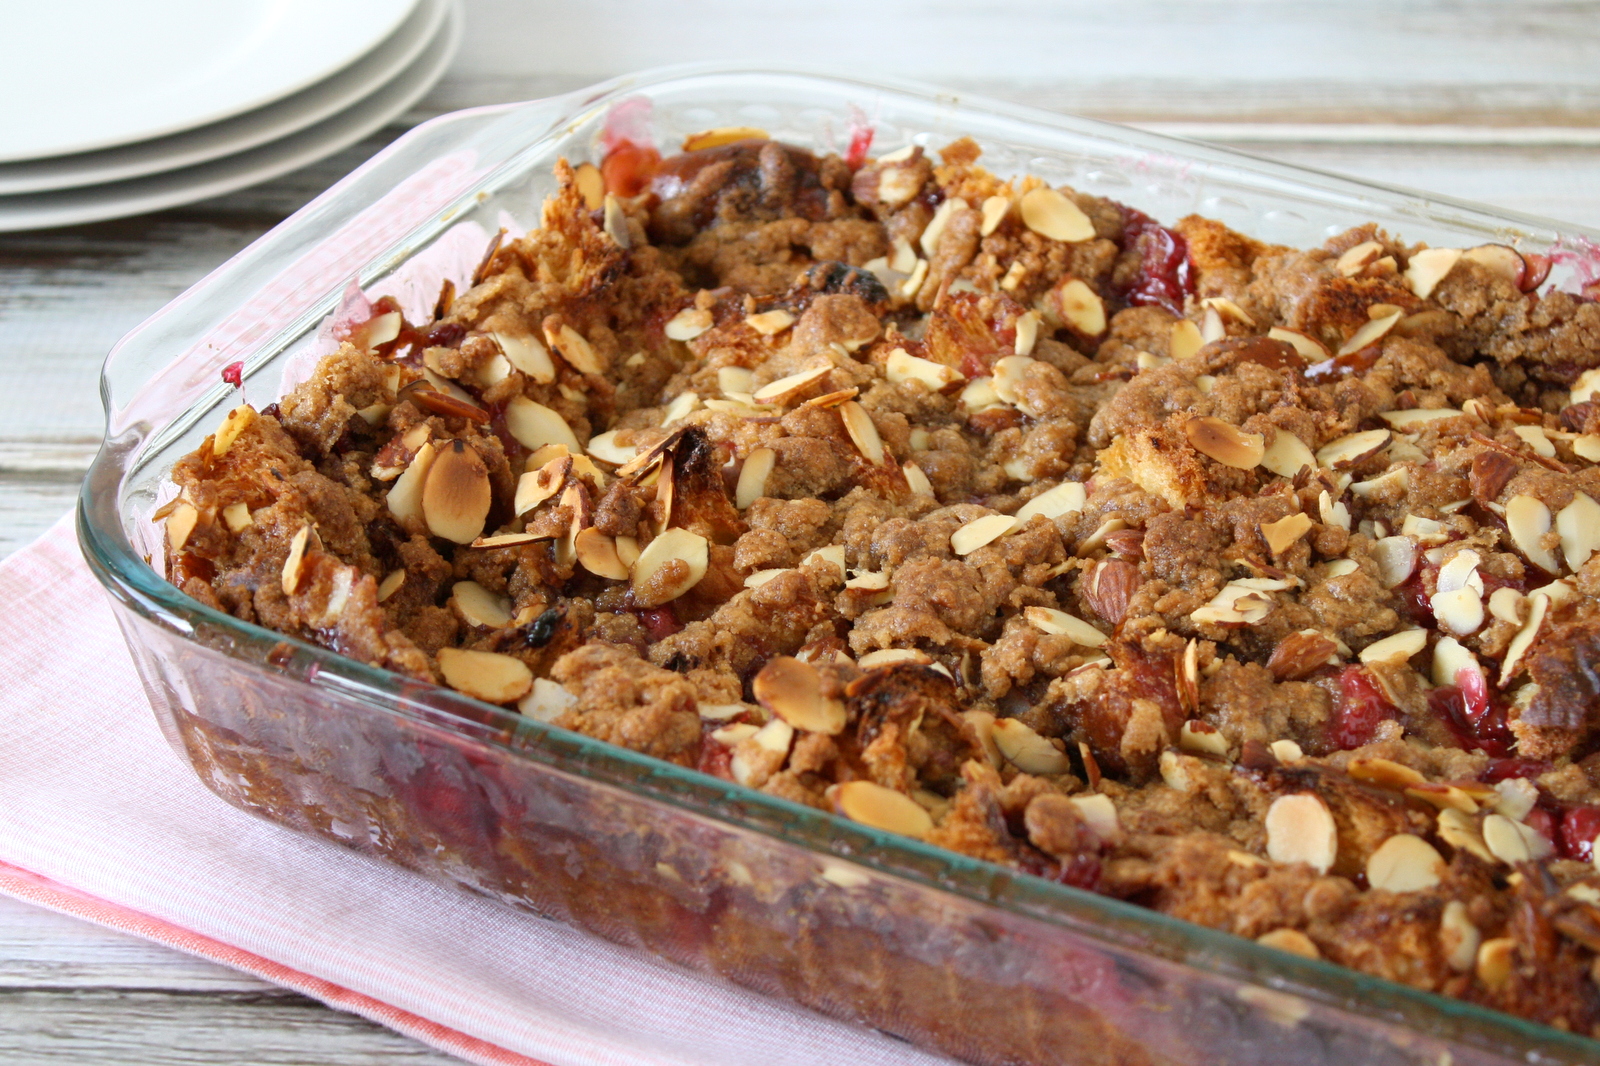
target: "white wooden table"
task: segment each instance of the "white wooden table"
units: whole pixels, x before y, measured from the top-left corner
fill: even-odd
[[[670,5],[643,0],[604,0],[586,5],[470,0],[467,44],[447,77],[412,120],[454,108],[570,89],[634,68],[705,59],[798,65],[902,76],[1221,142],[1283,160],[1482,201],[1600,228],[1600,0],[1559,4],[1486,2],[1283,4],[1270,0],[1103,3],[1015,0],[1007,5],[934,5],[897,0],[869,7],[856,0],[817,0],[776,10],[729,0]],[[0,238],[0,555],[26,544],[68,508],[101,432],[96,373],[104,354],[119,336],[398,134],[399,126],[297,174],[215,201],[130,220]],[[442,1063],[452,1060],[376,1026],[241,975],[140,941],[0,898],[0,1064]]]

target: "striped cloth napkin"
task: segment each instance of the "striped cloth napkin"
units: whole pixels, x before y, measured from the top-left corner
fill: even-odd
[[[101,589],[80,558],[70,516],[0,565],[0,678],[0,892],[215,960],[351,1011],[472,1062],[529,1066],[693,1066],[848,1063],[858,1066],[931,1066],[949,1062],[888,1037],[694,975],[565,927],[431,884],[414,875],[245,815],[207,792],[161,736]]]

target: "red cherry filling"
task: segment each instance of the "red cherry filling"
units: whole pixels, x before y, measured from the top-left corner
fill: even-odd
[[[1445,685],[1433,689],[1428,696],[1430,710],[1443,722],[1463,749],[1476,749],[1498,758],[1510,757],[1515,747],[1515,738],[1508,728],[1505,705],[1489,688],[1483,674],[1474,669],[1463,669],[1458,673],[1456,685]]]
[[[1136,250],[1139,257],[1139,266],[1134,280],[1123,294],[1123,299],[1131,306],[1159,305],[1179,316],[1183,316],[1185,298],[1194,293],[1194,278],[1188,259],[1186,241],[1180,234],[1161,225],[1135,209],[1123,207],[1124,217],[1123,248]]]
[[[1387,698],[1373,676],[1363,666],[1351,665],[1339,670],[1334,679],[1336,685],[1332,720],[1329,726],[1329,741],[1336,750],[1350,750],[1371,742],[1380,724],[1397,716],[1398,710]]]

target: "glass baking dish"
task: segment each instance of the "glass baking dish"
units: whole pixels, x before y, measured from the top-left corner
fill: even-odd
[[[989,170],[1030,174],[1119,200],[1165,222],[1198,211],[1263,240],[1305,247],[1368,220],[1410,239],[1454,247],[1496,241],[1553,258],[1552,286],[1591,281],[1595,234],[1412,192],[1375,186],[1110,125],[896,83],[714,66],[641,73],[558,98],[447,115],[413,130],[120,341],[104,367],[107,438],[80,495],[79,533],[89,563],[107,589],[165,735],[211,790],[244,810],[719,977],[979,1063],[1559,1063],[1600,1061],[1600,1043],[1271,948],[888,834],[383,672],[208,609],[168,584],[149,561],[162,558],[157,509],[173,460],[197,447],[237,399],[219,371],[241,361],[247,397],[259,407],[293,385],[331,344],[321,326],[359,293],[396,296],[416,319],[448,275],[461,286],[490,234],[536,221],[556,157],[595,159],[607,123],[671,151],[685,134],[716,126],[753,126],[812,149],[837,151],[870,126],[874,153],[973,136]]]

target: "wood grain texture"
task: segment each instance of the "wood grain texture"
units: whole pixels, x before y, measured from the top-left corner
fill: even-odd
[[[1015,0],[1006,4],[885,0],[866,10],[854,0],[818,0],[791,8],[697,0],[688,8],[642,0],[469,0],[467,47],[411,120],[460,107],[565,92],[629,70],[698,59],[794,65],[895,76],[1225,143],[1259,155],[1600,227],[1600,2],[1282,3],[1278,0],[1136,0],[1114,5],[1076,0]],[[117,338],[393,138],[393,128],[321,163],[252,190],[142,218],[0,238],[0,557],[28,542],[69,507],[100,436],[97,367]],[[381,1028],[202,960],[0,897],[0,1061],[7,1064],[436,1063],[454,1061]]]

